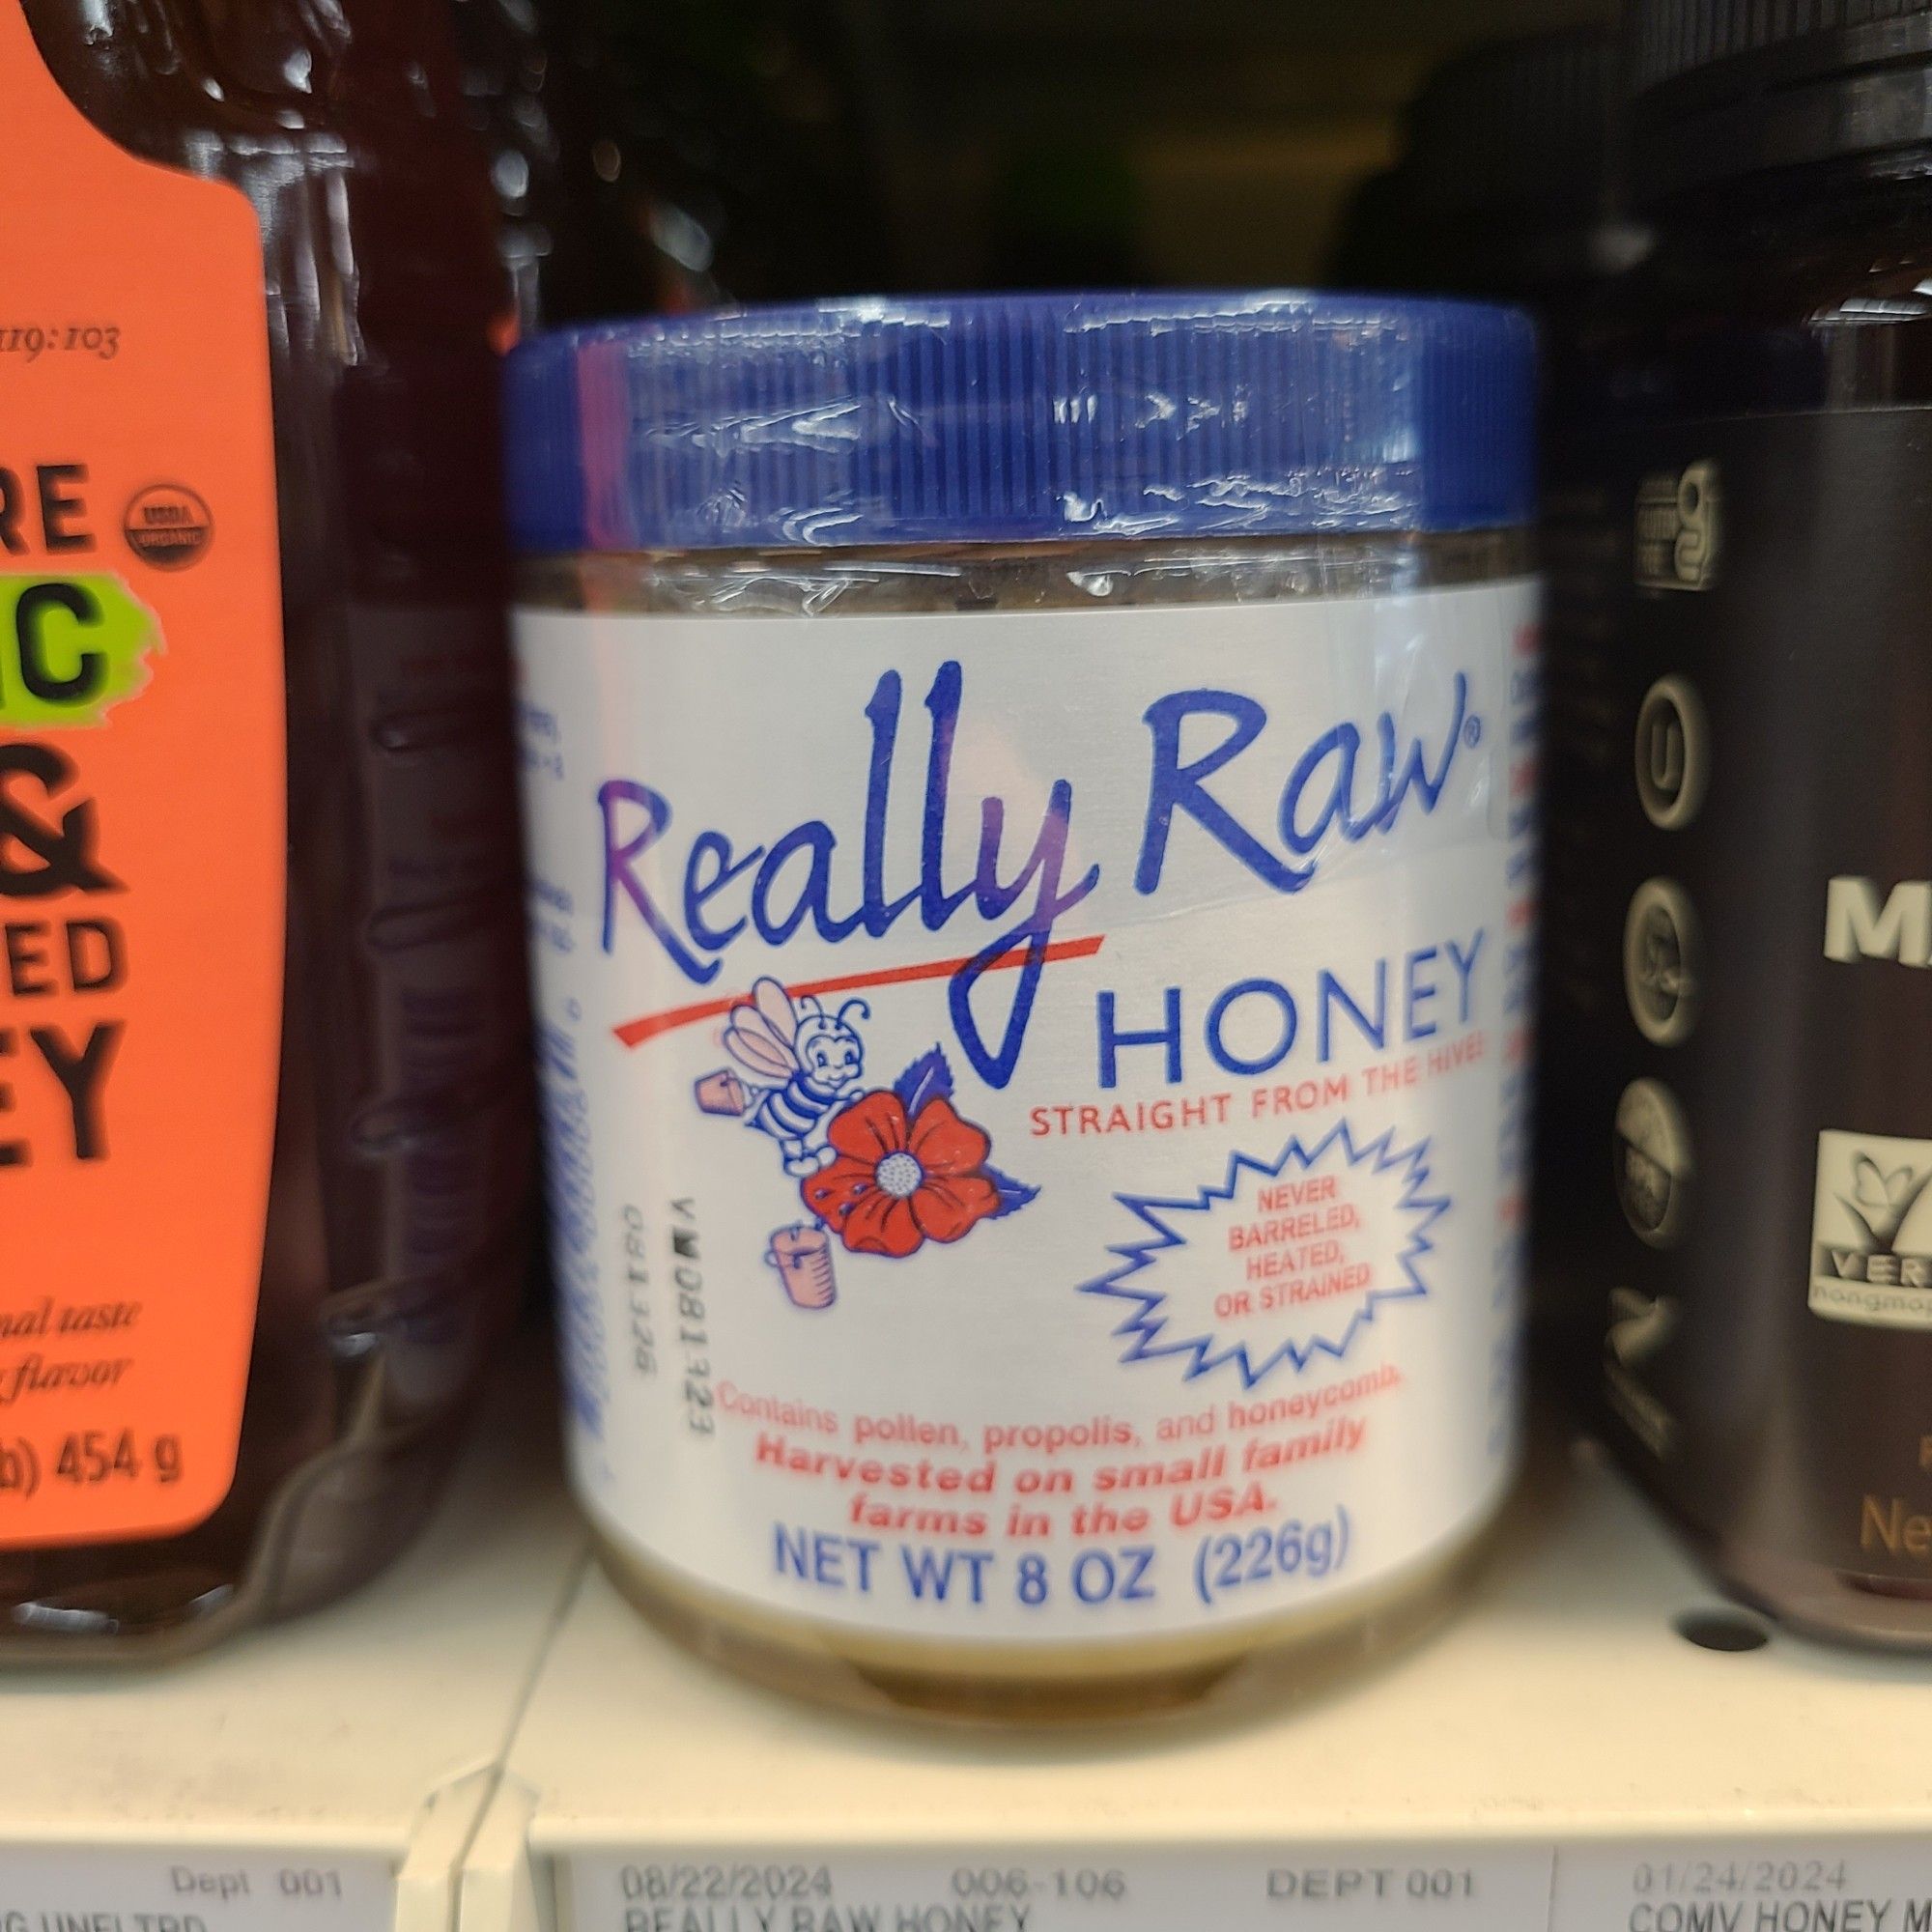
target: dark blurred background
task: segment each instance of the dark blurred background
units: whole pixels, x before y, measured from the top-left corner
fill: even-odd
[[[708,301],[890,291],[1124,284],[1314,284],[1353,267],[1358,279],[1406,279],[1350,244],[1367,184],[1397,166],[1408,104],[1431,71],[1479,43],[1600,20],[1609,0],[454,0],[475,124],[490,145],[526,326]],[[1367,196],[1406,232],[1436,221],[1425,191],[1437,163],[1426,160]],[[1516,112],[1491,108],[1494,134],[1507,139]]]

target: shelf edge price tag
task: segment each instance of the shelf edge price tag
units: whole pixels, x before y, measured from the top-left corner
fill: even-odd
[[[714,1850],[586,1854],[566,1861],[559,1873],[559,1932],[1170,1932],[1175,1925],[1213,1925],[1217,1932],[1547,1932],[1552,1860],[1547,1849],[1457,1845],[1177,1847],[1171,1851],[941,1848],[916,1852]]]
[[[0,1845],[0,1932],[364,1932],[390,1924],[394,1915],[394,1869],[380,1858],[312,1849],[283,1853],[255,1847],[136,1848],[77,1843],[67,1847]]]

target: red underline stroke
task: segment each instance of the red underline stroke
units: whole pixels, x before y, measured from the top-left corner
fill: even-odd
[[[869,971],[789,984],[784,990],[795,999],[951,977],[971,963],[972,954],[956,958]],[[640,1017],[613,1028],[616,1038],[629,1048],[666,1033],[724,1014],[746,1000],[746,994],[733,994]],[[1043,951],[1043,963],[1094,955],[1102,949],[1104,934],[1050,943]],[[990,960],[983,971],[1015,970],[1027,959],[1029,948],[1017,947]]]

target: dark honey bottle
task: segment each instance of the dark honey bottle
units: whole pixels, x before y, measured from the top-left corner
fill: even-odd
[[[330,1598],[382,1564],[420,1523],[494,1336],[521,1279],[529,1123],[497,500],[497,363],[506,308],[485,165],[465,129],[441,8],[426,0],[0,0],[0,159],[22,190],[0,214],[0,1660],[165,1653]]]
[[[1340,235],[1330,275],[1338,284],[1456,294],[1520,303],[1566,330],[1571,316],[1604,282],[1640,260],[1646,238],[1624,211],[1615,156],[1621,68],[1616,39],[1606,28],[1580,27],[1492,41],[1457,54],[1432,71],[1405,113],[1403,149],[1395,167],[1366,184]]]
[[[1768,10],[1747,0],[1637,0],[1631,21],[1634,188],[1660,244],[1586,325],[1552,476],[1548,944],[1540,1265],[1572,1297],[1574,1360],[1601,1394],[1605,1427],[1624,1460],[1738,1595],[1809,1634],[1878,1646],[1932,1648],[1932,661],[1924,644],[1932,574],[1924,534],[1932,498],[1932,6],[1918,0]]]

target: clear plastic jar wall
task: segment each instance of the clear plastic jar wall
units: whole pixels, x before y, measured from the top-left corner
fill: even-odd
[[[959,1719],[1076,1721],[1135,1717],[1264,1695],[1304,1694],[1415,1639],[1456,1605],[1476,1573],[1494,1528],[1494,1516],[1417,1566],[1343,1600],[1197,1634],[1066,1645],[973,1644],[954,1634],[919,1641],[773,1615],[703,1588],[599,1531],[600,1555],[618,1586],[652,1619],[699,1652],[778,1687],[863,1709],[900,1708]],[[524,560],[518,600],[525,609],[743,618],[1077,610],[1109,607],[1251,605],[1296,599],[1381,598],[1521,579],[1535,569],[1532,538],[1521,528],[1448,534],[1381,534],[735,553],[595,554]]]

